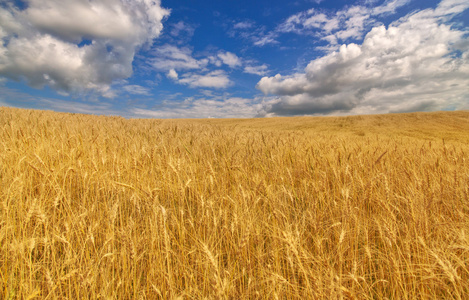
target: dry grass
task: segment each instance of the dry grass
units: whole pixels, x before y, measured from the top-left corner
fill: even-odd
[[[0,299],[60,298],[237,299],[464,299],[469,298],[469,112],[427,113],[336,118],[286,118],[243,120],[139,120],[0,108]]]

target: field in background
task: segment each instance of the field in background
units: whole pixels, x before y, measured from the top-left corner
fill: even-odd
[[[90,299],[244,299],[467,299],[469,295],[469,112],[450,112],[319,118],[284,118],[237,120],[128,120],[120,118],[0,108],[0,299],[61,298]]]

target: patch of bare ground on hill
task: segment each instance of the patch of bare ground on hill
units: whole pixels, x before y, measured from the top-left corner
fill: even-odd
[[[4,108],[0,108],[0,299],[61,298],[184,299],[468,299],[469,293],[469,111],[343,117],[247,119],[167,120],[144,120]]]

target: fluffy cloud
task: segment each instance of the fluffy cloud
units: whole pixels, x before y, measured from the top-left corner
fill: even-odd
[[[242,68],[244,65],[243,72],[258,75],[265,75],[268,69],[267,65],[254,66],[256,61],[242,59],[232,52],[220,50],[215,52],[206,51],[202,58],[196,59],[190,49],[186,47],[179,47],[167,44],[157,48],[153,52],[154,57],[149,60],[150,64],[156,71],[166,71],[166,77],[171,79],[180,84],[188,85],[192,88],[225,88],[233,84],[224,70],[217,70],[209,71],[210,67],[216,66],[218,69],[225,65],[231,69]]]
[[[170,69],[167,74],[167,77],[173,80],[177,80],[178,78],[178,74],[174,69]]]
[[[230,52],[221,52],[218,54],[218,58],[220,58],[222,62],[232,68],[234,68],[240,66],[242,63],[240,58],[236,55]]]
[[[132,63],[136,52],[141,47],[152,42],[162,31],[162,20],[169,15],[169,11],[161,7],[159,0],[138,0],[134,1],[116,0],[90,1],[84,0],[29,0],[25,9],[21,9],[11,4],[0,6],[0,75],[16,80],[26,79],[29,84],[37,88],[47,85],[60,91],[77,92],[95,91],[110,98],[114,95],[110,88],[111,83],[115,80],[128,78],[132,73]]]
[[[464,108],[468,100],[469,72],[469,41],[466,32],[455,29],[445,23],[450,17],[467,9],[469,5],[466,1],[456,0],[442,1],[435,10],[429,9],[414,13],[400,19],[386,28],[382,26],[374,27],[365,37],[361,45],[354,44],[342,45],[339,50],[314,60],[307,65],[304,72],[287,76],[264,77],[257,83],[257,88],[266,94],[272,94],[277,96],[276,100],[265,105],[260,115],[284,115],[344,113],[376,113],[450,109]]]
[[[226,73],[222,70],[217,70],[209,72],[207,66],[210,63],[218,67],[224,63],[231,67],[241,64],[241,60],[234,54],[229,52],[219,52],[217,56],[211,56],[199,59],[194,58],[190,49],[185,47],[180,48],[172,45],[163,45],[154,51],[154,57],[150,61],[151,66],[158,71],[167,71],[166,76],[171,79],[180,84],[187,85],[192,88],[226,88],[232,84]],[[187,73],[178,74],[178,71],[190,71]]]
[[[224,64],[231,68],[235,68],[240,67],[244,63],[242,59],[232,52],[219,50],[218,53],[208,56],[208,59],[210,63],[218,67],[220,67]]]

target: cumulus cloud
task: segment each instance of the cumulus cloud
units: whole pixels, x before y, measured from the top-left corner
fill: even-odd
[[[177,82],[188,85],[193,88],[197,88],[201,87],[206,88],[225,88],[231,85],[232,83],[225,72],[221,70],[217,70],[204,74],[184,74],[182,78]]]
[[[136,52],[143,46],[151,43],[161,32],[163,19],[169,15],[169,11],[161,7],[159,0],[138,0],[134,1],[116,0],[91,1],[79,0],[29,0],[25,9],[9,4],[0,7],[0,75],[16,80],[25,79],[33,88],[48,85],[59,91],[76,92],[96,91],[102,95],[111,97],[115,94],[109,89],[113,81],[128,78],[132,73],[132,63]]]
[[[361,45],[352,43],[341,46],[339,50],[311,61],[303,72],[287,76],[278,75],[271,77],[264,77],[257,83],[257,88],[266,94],[276,95],[276,100],[265,105],[260,115],[296,115],[342,113],[379,113],[424,110],[461,109],[468,102],[469,70],[469,47],[468,32],[455,29],[445,23],[449,17],[465,10],[469,6],[465,0],[445,0],[440,3],[436,9],[428,9],[408,15],[391,24],[388,28],[381,26],[374,27],[365,37]]]

